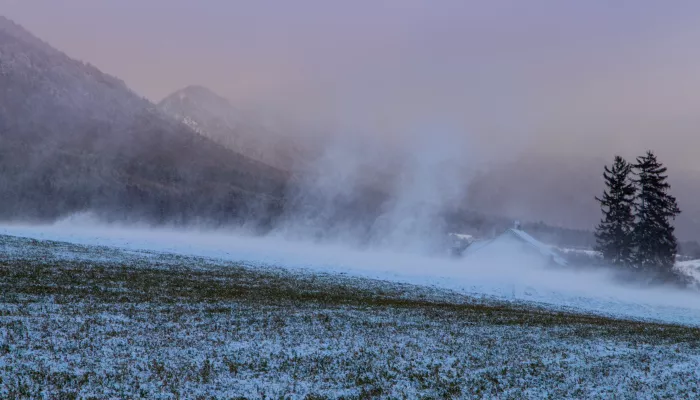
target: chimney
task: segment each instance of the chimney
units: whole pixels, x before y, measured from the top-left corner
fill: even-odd
[[[519,220],[515,220],[514,223],[514,229],[516,230],[520,230],[521,226],[521,224]]]

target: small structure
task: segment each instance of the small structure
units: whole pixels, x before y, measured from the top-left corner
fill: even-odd
[[[448,236],[450,242],[449,244],[450,248],[449,251],[451,256],[456,257],[461,256],[464,252],[475,240],[472,235],[455,233],[449,233]]]
[[[513,228],[507,230],[495,238],[488,240],[475,241],[469,245],[463,253],[465,257],[468,257],[477,255],[484,256],[492,251],[494,256],[502,256],[504,252],[520,253],[529,255],[540,259],[549,265],[564,267],[568,266],[568,262],[558,254],[549,246],[539,241],[521,229],[520,228],[520,223],[516,221]]]

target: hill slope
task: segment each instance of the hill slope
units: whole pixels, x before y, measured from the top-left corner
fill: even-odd
[[[694,327],[612,319],[593,315],[556,311],[516,302],[473,297],[451,290],[336,274],[248,264],[186,255],[0,236],[0,252],[8,255],[0,266],[0,317],[4,335],[0,339],[0,398],[80,397],[115,398],[215,397],[274,398],[578,398],[696,398],[700,361],[699,330]]]
[[[185,222],[200,217],[216,219],[243,218],[253,213],[259,216],[278,209],[287,174],[276,169],[228,150],[161,112],[156,106],[129,90],[123,82],[101,72],[93,66],[72,59],[38,39],[11,21],[0,16],[0,199],[2,206],[0,217],[51,219],[80,210],[93,209],[121,216],[146,217],[155,221],[171,219]]]
[[[189,86],[171,94],[162,100],[158,105],[163,112],[184,123],[197,132],[215,141],[232,150],[279,168],[289,170],[293,169],[306,159],[308,155],[302,155],[301,144],[289,135],[285,135],[270,124],[265,124],[265,119],[258,115],[252,115],[236,108],[226,99],[206,88],[199,86]]]

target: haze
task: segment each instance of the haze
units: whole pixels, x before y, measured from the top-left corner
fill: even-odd
[[[670,4],[653,1],[583,2],[535,1],[442,1],[327,2],[323,1],[255,2],[156,0],[145,2],[134,0],[99,2],[88,0],[30,1],[3,1],[0,11],[64,51],[124,80],[137,92],[156,102],[174,90],[190,84],[202,84],[247,107],[264,107],[297,119],[384,137],[400,137],[417,122],[426,127],[438,121],[451,126],[451,134],[467,136],[479,149],[472,157],[528,151],[564,154],[579,152],[606,157],[616,152],[633,155],[653,147],[668,164],[688,169],[700,167],[695,151],[699,143],[697,116],[700,106],[700,3],[682,0]]]
[[[181,397],[292,398],[557,397],[694,398],[700,376],[700,139],[700,5],[699,1],[427,0],[287,0],[0,0],[0,398],[88,397],[101,398]],[[606,182],[602,173],[618,154],[632,161],[650,149],[668,168],[668,186],[653,162],[633,164],[634,196],[621,182],[627,169],[620,161]]]
[[[492,215],[546,215],[559,226],[594,225],[600,213],[593,196],[603,187],[584,181],[575,169],[580,160],[640,152],[652,147],[677,169],[696,168],[694,125],[700,56],[695,55],[694,39],[700,39],[692,4],[672,11],[657,10],[652,3],[564,4],[560,2],[490,3],[367,2],[341,5],[308,1],[290,4],[210,2],[154,1],[148,3],[71,1],[63,4],[10,2],[1,11],[62,50],[123,79],[132,89],[156,102],[177,89],[194,84],[208,87],[232,100],[237,107],[278,115],[330,135],[300,169],[294,166],[284,196],[284,209],[262,230],[253,210],[234,226],[161,221],[156,229],[145,220],[105,221],[105,215],[86,210],[53,222],[52,226],[6,225],[0,231],[15,235],[154,251],[165,250],[238,261],[300,267],[423,284],[437,282],[445,288],[515,299],[519,295],[559,305],[575,305],[576,296],[584,297],[587,309],[601,312],[618,301],[640,305],[636,317],[650,316],[647,307],[688,307],[696,296],[663,288],[646,291],[619,286],[617,272],[598,269],[559,272],[545,269],[540,255],[529,256],[511,242],[462,258],[445,258],[452,212],[464,211],[464,198],[483,196],[481,210],[495,204]],[[503,186],[535,186],[538,196],[527,198]],[[537,188],[542,182],[555,185],[557,190]],[[589,170],[599,180],[600,163]],[[612,303],[599,303],[601,297],[614,299]]]

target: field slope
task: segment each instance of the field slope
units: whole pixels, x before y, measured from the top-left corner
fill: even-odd
[[[251,267],[212,259],[0,236],[0,398],[453,398],[486,397],[511,398],[621,397],[625,398],[690,397],[698,395],[696,382],[700,379],[700,331],[696,328],[621,320],[551,311],[503,302],[479,300],[450,291],[369,279],[265,267]]]

